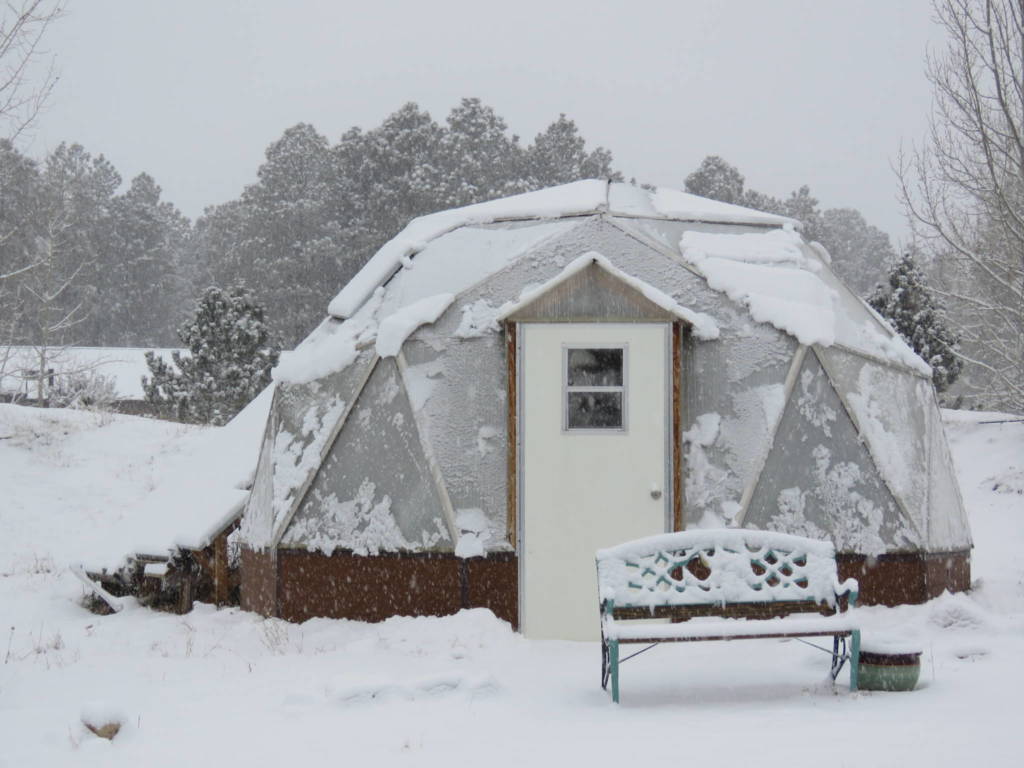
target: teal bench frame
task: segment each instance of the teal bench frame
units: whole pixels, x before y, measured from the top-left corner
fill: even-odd
[[[848,615],[858,598],[858,584],[853,578],[839,584],[832,543],[783,534],[741,529],[725,529],[718,531],[703,530],[662,535],[627,543],[597,553],[601,624],[602,688],[606,690],[610,679],[613,702],[619,703],[619,665],[662,642],[784,638],[833,636],[831,677],[834,682],[847,659],[850,663],[850,691],[858,689],[860,631]],[[650,646],[620,660],[620,644],[644,643]],[[745,581],[738,593],[755,599],[730,600],[729,578],[735,586],[737,577]],[[671,620],[669,624],[623,626],[623,622],[650,618]],[[693,618],[716,617],[739,621],[686,624]]]

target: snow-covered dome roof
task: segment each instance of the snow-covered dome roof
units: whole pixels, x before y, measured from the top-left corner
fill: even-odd
[[[394,238],[384,245],[330,303],[328,310],[333,317],[348,318],[368,299],[375,289],[387,281],[409,256],[422,250],[433,240],[460,227],[506,221],[557,219],[603,213],[624,217],[780,227],[786,225],[799,226],[792,219],[700,197],[670,188],[658,188],[652,191],[630,184],[591,179],[427,215],[414,219]]]
[[[291,364],[277,371],[278,380],[305,380],[337,368],[325,362],[333,357],[348,363],[360,338],[376,338],[382,355],[422,324],[434,322],[459,296],[587,217],[601,216],[617,222],[736,303],[744,306],[755,321],[770,324],[804,344],[846,347],[928,377],[932,371],[868,305],[840,281],[831,268],[828,253],[818,244],[807,244],[796,231],[800,224],[789,218],[732,205],[667,188],[648,189],[604,180],[585,180],[416,218],[380,249],[330,303],[328,310],[334,320],[348,320],[345,331],[328,334],[347,351],[325,355],[317,333],[303,344]],[[374,296],[378,288],[387,285],[386,296]]]

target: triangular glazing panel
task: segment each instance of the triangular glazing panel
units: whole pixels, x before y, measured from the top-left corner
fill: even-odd
[[[279,393],[275,392],[267,422],[252,487],[240,526],[242,540],[255,549],[261,549],[272,545],[274,532],[272,503],[273,491],[273,467],[272,463],[273,445],[273,436],[277,433],[279,402],[280,398]]]
[[[394,359],[382,359],[375,368],[281,540],[281,547],[306,549],[330,554],[336,549],[350,550],[358,554],[376,554],[382,551],[416,551],[451,547],[443,516],[443,506],[422,447],[408,397]]]
[[[922,543],[917,529],[905,516],[878,473],[871,457],[859,439],[855,428],[813,351],[809,351],[798,375],[795,387],[787,403],[770,452],[744,518],[744,525],[833,541],[838,551],[871,554],[893,551],[917,550]]]
[[[272,506],[275,532],[285,525],[310,477],[318,468],[328,441],[336,432],[339,420],[344,417],[365,381],[375,357],[375,352],[370,348],[359,353],[354,361],[344,369],[308,383],[296,384],[279,383],[277,405],[277,425],[272,444],[273,478]]]
[[[935,407],[931,415],[932,421],[931,428],[929,528],[928,550],[934,552],[946,552],[963,550],[971,547],[971,537],[968,522],[946,438],[939,409]]]
[[[879,469],[893,493],[913,519],[922,535],[927,536],[927,514],[929,465],[928,460],[929,444],[927,427],[929,414],[935,407],[931,382],[926,379],[833,347],[818,351],[844,403],[848,408]]]

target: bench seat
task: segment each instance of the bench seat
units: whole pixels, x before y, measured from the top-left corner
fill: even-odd
[[[829,618],[782,617],[755,620],[722,618],[698,618],[680,623],[654,624],[624,624],[620,622],[610,622],[604,637],[622,642],[679,642],[709,640],[755,639],[825,636],[851,633],[858,628],[857,623],[842,613]]]

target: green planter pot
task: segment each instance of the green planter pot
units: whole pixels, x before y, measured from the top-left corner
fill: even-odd
[[[861,650],[859,657],[859,688],[863,690],[880,691],[912,691],[917,684],[920,673],[920,652],[896,653],[880,653]]]

